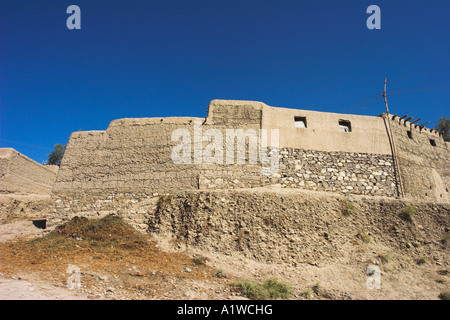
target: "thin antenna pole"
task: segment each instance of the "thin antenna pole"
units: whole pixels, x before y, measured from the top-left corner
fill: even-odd
[[[383,95],[384,100],[387,114],[389,117],[389,112],[387,100],[387,93],[386,88],[387,82],[387,78],[385,78],[384,88]]]
[[[386,110],[386,115],[385,122],[387,119],[387,126],[388,136],[391,148],[393,158],[394,166],[394,175],[395,173],[398,184],[397,182],[397,191],[399,196],[403,198],[404,196],[403,187],[398,162],[397,154],[395,146],[394,137],[392,133],[391,123],[391,119],[390,119],[388,106],[387,99],[387,88],[386,90],[387,82],[387,78],[385,78],[383,96],[385,104]]]

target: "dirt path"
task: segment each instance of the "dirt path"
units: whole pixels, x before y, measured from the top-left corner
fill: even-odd
[[[50,231],[42,229],[36,227],[31,220],[20,220],[22,221],[17,221],[10,223],[0,225],[0,242],[2,242],[13,239],[22,238],[31,238],[40,237]]]
[[[57,287],[51,284],[46,283],[37,279],[33,279],[32,275],[25,275],[28,281],[19,276],[16,276],[12,278],[7,278],[2,274],[0,274],[0,300],[73,300],[88,299],[87,296],[76,290],[71,290],[67,288]],[[0,242],[20,238],[32,238],[39,237],[49,231],[41,229],[34,226],[32,221],[28,220],[22,220],[0,225]]]
[[[34,281],[30,282],[17,277],[11,279],[7,279],[0,275],[0,300],[85,300],[89,298],[75,289],[71,290],[55,286],[38,281]]]

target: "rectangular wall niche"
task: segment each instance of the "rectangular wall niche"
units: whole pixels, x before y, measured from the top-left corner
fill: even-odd
[[[306,126],[307,128],[306,117],[301,117],[297,116],[295,117],[294,118],[294,123],[296,128],[306,128]]]
[[[339,120],[339,127],[341,132],[351,132],[351,122],[347,120]]]

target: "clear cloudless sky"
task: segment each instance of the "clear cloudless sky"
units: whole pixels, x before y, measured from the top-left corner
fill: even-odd
[[[66,144],[71,133],[78,130],[105,130],[112,119],[135,117],[186,116],[206,117],[209,102],[214,99],[256,100],[272,106],[376,116],[386,111],[383,100],[370,100],[382,94],[385,77],[397,81],[387,82],[389,111],[401,115],[407,114],[431,122],[426,126],[432,128],[441,116],[450,116],[450,0],[299,0],[295,1],[233,0],[70,0],[0,0],[0,147],[11,147],[42,164],[55,143]],[[68,30],[66,8],[73,3],[81,8],[81,30]],[[367,7],[373,4],[381,8],[381,30],[371,30],[366,27]]]

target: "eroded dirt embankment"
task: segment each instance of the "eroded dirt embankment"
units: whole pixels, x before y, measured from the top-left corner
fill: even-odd
[[[450,210],[448,205],[410,202],[394,199],[353,196],[349,197],[313,192],[303,192],[284,190],[252,189],[248,190],[212,192],[200,191],[161,197],[156,212],[150,215],[149,230],[163,239],[171,238],[169,248],[190,249],[212,257],[213,261],[221,261],[226,271],[243,277],[250,274],[280,274],[300,289],[320,281],[323,297],[334,299],[350,298],[363,299],[436,299],[440,292],[448,290]],[[368,290],[366,285],[368,265],[376,265],[381,269],[382,286],[380,290]]]
[[[1,272],[7,277],[18,276],[30,282],[38,274],[41,282],[64,288],[68,275],[66,271],[68,264],[77,264],[81,269],[82,294],[94,299],[233,299],[243,298],[230,289],[231,282],[239,280],[258,281],[273,277],[283,280],[293,288],[289,299],[438,299],[440,293],[449,291],[449,207],[445,205],[416,203],[384,198],[348,197],[320,193],[283,190],[253,189],[228,191],[193,191],[161,196],[156,209],[147,207],[149,249],[134,251],[133,246],[120,250],[116,246],[100,251],[88,243],[86,237],[70,231],[67,236],[70,246],[54,247],[39,241],[32,241],[36,248],[26,243],[9,241],[2,244]],[[374,290],[367,287],[368,265],[377,265],[380,270],[381,288]],[[197,265],[192,261],[200,255],[208,258],[205,264]],[[14,225],[10,223],[2,226],[6,230]],[[16,229],[23,225],[16,221]],[[104,234],[109,238],[111,231]],[[216,274],[226,275],[218,278]]]
[[[323,265],[336,260],[351,262],[359,259],[360,244],[364,244],[381,254],[386,251],[408,256],[412,259],[428,256],[434,262],[442,264],[447,263],[448,252],[444,243],[449,231],[450,219],[448,205],[413,203],[398,200],[382,198],[330,196],[316,193],[274,192],[253,189],[246,191],[190,192],[176,196],[161,197],[155,214],[150,216],[149,231],[175,237],[179,242],[211,252],[218,252],[230,255],[236,253],[262,262],[275,263]]]

